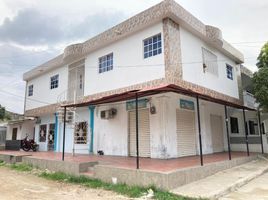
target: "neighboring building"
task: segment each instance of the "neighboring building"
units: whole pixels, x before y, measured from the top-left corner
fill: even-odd
[[[22,140],[27,136],[31,139],[35,138],[34,137],[34,133],[35,119],[30,117],[21,117],[20,119],[16,120],[10,120],[7,125],[7,131],[6,140]]]
[[[0,123],[0,150],[5,149],[6,135],[7,131],[7,127],[5,123]]]
[[[105,155],[136,156],[134,102],[128,99],[119,102],[114,100],[129,91],[158,88],[180,88],[181,93],[172,91],[148,96],[139,99],[140,156],[165,159],[199,154],[198,122],[197,103],[196,95],[200,94],[200,121],[202,140],[203,154],[228,151],[225,121],[225,111],[224,104],[228,105],[230,138],[232,150],[245,150],[245,133],[241,108],[245,108],[243,104],[243,92],[240,66],[244,61],[243,55],[223,39],[221,30],[204,24],[175,2],[171,0],[166,0],[153,7],[80,44],[71,45],[65,48],[64,53],[49,61],[25,73],[23,77],[27,83],[25,115],[37,118],[35,125],[35,139],[41,151],[62,151],[63,124],[57,114],[61,105],[72,104],[81,105],[75,109],[74,123],[66,126],[66,151],[78,153],[96,153],[101,150]],[[246,111],[246,120],[250,125],[250,138],[258,134],[256,112]],[[102,98],[110,99],[110,103],[92,106],[93,102]],[[260,151],[259,142],[254,140],[253,144],[249,144],[250,151]]]

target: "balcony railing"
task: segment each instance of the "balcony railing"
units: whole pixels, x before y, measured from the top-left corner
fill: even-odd
[[[256,108],[257,106],[255,97],[250,93],[246,91],[243,91],[243,95],[244,105],[245,106],[252,108]]]

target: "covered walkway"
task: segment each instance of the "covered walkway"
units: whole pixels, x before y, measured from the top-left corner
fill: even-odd
[[[180,169],[189,168],[193,167],[200,166],[200,160],[199,156],[189,156],[185,157],[170,159],[163,159],[141,158],[139,159],[140,163],[140,169],[153,171],[160,172],[168,172]],[[101,165],[108,165],[114,167],[124,168],[129,169],[136,169],[136,158],[134,157],[112,156],[82,155],[83,154],[72,156],[72,154],[66,153],[65,156],[65,161],[68,162],[82,163],[91,162],[96,162]],[[9,151],[0,151],[0,155],[28,156],[39,159],[46,160],[55,160],[60,161],[62,158],[62,154],[53,152],[35,152],[13,151]],[[204,165],[220,162],[228,160],[228,152],[224,152],[220,153],[216,153],[203,156],[204,161]],[[232,152],[232,158],[234,159],[238,158],[247,157],[247,152]]]

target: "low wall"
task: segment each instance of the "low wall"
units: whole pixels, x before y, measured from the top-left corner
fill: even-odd
[[[4,161],[5,162],[10,164],[14,164],[18,162],[21,162],[22,161],[22,157],[24,156],[7,155],[1,154],[0,155],[0,160]]]
[[[21,147],[21,140],[6,140],[5,148],[6,150],[10,150],[19,151]]]
[[[22,160],[23,163],[31,165],[40,169],[47,169],[51,171],[62,172],[69,174],[75,175],[79,175],[80,173],[87,172],[89,167],[92,167],[98,163],[94,162],[87,162],[83,163],[73,162],[64,161],[56,160],[48,160],[30,157],[23,157]]]
[[[140,170],[120,168],[112,167],[114,166],[96,165],[94,168],[94,177],[102,180],[108,182],[112,182],[112,179],[117,179],[117,183],[125,183],[129,185],[150,186],[154,185],[155,186],[166,190],[170,190],[189,183],[206,177],[214,174],[220,171],[228,169],[245,163],[253,160],[257,159],[257,155],[255,156],[246,157],[240,158],[236,158],[230,161],[229,160],[225,161],[208,164],[204,166],[193,167],[189,168],[181,169],[175,171],[169,172],[156,172],[144,170],[140,169]]]

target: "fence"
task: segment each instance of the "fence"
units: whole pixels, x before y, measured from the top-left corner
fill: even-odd
[[[0,130],[0,145],[5,145],[6,139],[6,130]]]

